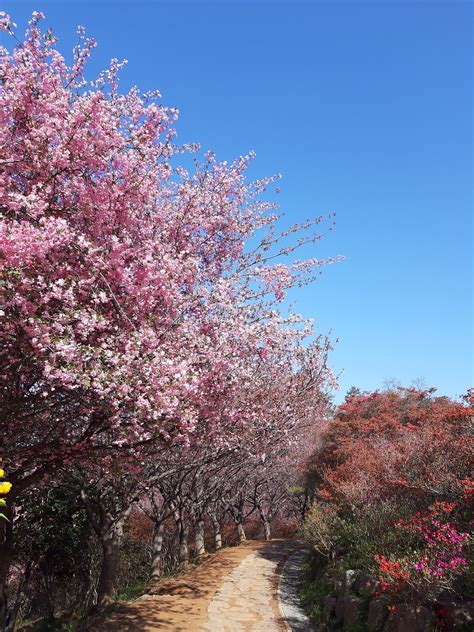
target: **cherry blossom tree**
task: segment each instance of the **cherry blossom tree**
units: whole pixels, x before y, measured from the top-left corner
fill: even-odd
[[[294,284],[308,282],[323,262],[312,260],[287,266],[278,261],[300,245],[320,237],[308,232],[289,245],[273,248],[283,238],[312,224],[292,228],[282,236],[276,235],[274,205],[259,199],[273,178],[247,183],[244,176],[250,157],[240,158],[230,165],[217,162],[210,153],[193,175],[171,164],[173,155],[190,149],[173,145],[175,112],[134,89],[124,96],[118,92],[117,61],[94,82],[86,82],[83,69],[95,43],[81,34],[71,67],[67,66],[50,33],[43,35],[37,26],[42,14],[35,13],[25,40],[11,52],[1,50],[1,198],[0,251],[4,297],[1,354],[3,443],[16,470],[11,477],[21,487],[36,470],[38,478],[59,461],[80,457],[105,430],[112,431],[114,445],[172,437],[183,442],[200,424],[210,432],[214,424],[223,430],[221,399],[226,405],[226,421],[246,423],[242,409],[231,409],[229,396],[259,357],[286,344],[290,335],[296,345],[309,331],[285,330],[285,321],[270,307],[283,299],[285,290]],[[264,233],[254,250],[245,252],[245,243],[263,228]],[[8,436],[16,440],[20,426],[25,429],[18,446],[10,446]],[[8,16],[2,16],[3,29],[12,29]]]

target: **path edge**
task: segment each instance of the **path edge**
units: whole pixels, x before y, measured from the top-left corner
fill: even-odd
[[[284,602],[282,585],[286,578],[285,572],[289,563],[294,555],[305,552],[309,555],[309,551],[303,543],[300,543],[300,545],[296,547],[286,555],[284,559],[280,563],[277,568],[278,575],[277,596],[278,609],[280,614],[281,627],[287,632],[293,632],[293,629],[289,623],[283,608],[283,604]],[[298,609],[301,611],[302,621],[307,627],[308,632],[315,630],[313,622],[309,616],[304,611],[300,604]]]

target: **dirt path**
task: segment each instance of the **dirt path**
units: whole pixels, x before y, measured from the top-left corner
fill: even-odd
[[[174,579],[164,582],[165,594],[144,596],[131,603],[120,603],[113,606],[105,620],[91,622],[96,632],[155,632],[159,630],[178,632],[277,632],[288,629],[283,620],[276,597],[279,577],[278,572],[289,554],[299,546],[295,541],[276,540],[269,543],[250,541],[238,547],[227,548],[211,556],[198,566]]]

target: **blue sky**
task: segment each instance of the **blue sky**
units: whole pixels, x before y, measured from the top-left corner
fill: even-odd
[[[292,293],[298,312],[315,319],[318,329],[340,339],[330,361],[338,374],[342,370],[340,399],[352,383],[367,391],[380,387],[392,377],[406,385],[418,377],[441,393],[457,397],[473,384],[472,147],[472,4],[468,2],[289,2],[256,1],[221,2],[78,2],[20,1],[1,3],[22,31],[33,9],[42,10],[57,36],[61,50],[69,51],[75,41],[75,26],[81,23],[98,42],[93,61],[94,70],[104,67],[113,56],[130,60],[123,74],[123,88],[135,83],[144,90],[159,88],[166,104],[180,108],[179,141],[197,141],[227,160],[253,149],[257,153],[252,175],[284,174],[279,201],[289,219],[296,221],[333,211],[337,213],[336,230],[318,244],[314,256],[346,255],[345,262],[327,268],[316,285]]]

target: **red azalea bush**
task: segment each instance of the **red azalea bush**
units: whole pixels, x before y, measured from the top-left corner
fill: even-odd
[[[315,458],[319,481],[324,485],[325,493],[338,502],[361,504],[370,500],[403,499],[416,509],[425,508],[437,500],[463,501],[472,484],[472,408],[468,405],[454,402],[445,397],[434,397],[434,390],[399,389],[353,396],[338,408],[334,421],[323,435],[321,446]]]
[[[433,599],[443,590],[470,592],[467,582],[470,567],[469,532],[472,527],[472,403],[468,396],[462,404],[434,394],[434,389],[426,390],[397,388],[384,392],[354,393],[337,409],[334,419],[320,437],[318,448],[308,463],[308,478],[313,481],[317,502],[310,513],[305,529],[308,541],[316,551],[325,550],[325,557],[345,567],[372,573],[379,581],[379,593],[394,599],[418,602]]]

